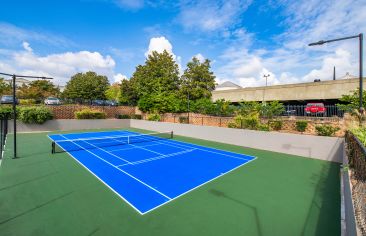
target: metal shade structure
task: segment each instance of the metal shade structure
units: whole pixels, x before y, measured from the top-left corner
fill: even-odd
[[[308,44],[308,46],[315,46],[322,45],[326,43],[337,42],[335,41],[340,41],[357,38],[359,39],[359,108],[360,112],[364,112],[363,103],[363,57],[363,33],[360,33],[360,34],[352,36],[339,38],[328,40],[320,40],[320,41]]]
[[[13,149],[14,147],[13,154],[13,158],[16,158],[17,156],[17,126],[16,121],[17,117],[16,108],[16,79],[19,78],[24,78],[41,79],[43,80],[54,79],[50,77],[40,76],[34,76],[24,75],[20,75],[5,73],[0,72],[0,76],[1,75],[12,77],[12,93],[13,99],[12,103],[13,111],[13,120],[14,118],[13,127],[14,136],[13,140],[14,142]]]

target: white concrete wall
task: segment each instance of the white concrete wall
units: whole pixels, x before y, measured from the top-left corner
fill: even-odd
[[[268,132],[237,129],[215,127],[191,125],[187,124],[181,124],[162,122],[156,122],[141,120],[130,120],[130,127],[144,129],[155,131],[174,131],[175,134],[190,137],[214,141],[236,145],[253,148],[296,155],[318,159],[337,162],[342,162],[343,142],[344,142],[342,138],[330,137],[325,137],[305,135],[291,134],[275,132]]]
[[[25,124],[21,122],[17,121],[17,132],[24,132],[47,131],[55,131],[60,130],[64,131],[71,130],[96,129],[120,128],[128,128],[131,120],[125,119],[105,119],[87,120],[65,119],[59,119],[55,120],[50,120],[41,125],[35,124]],[[13,130],[13,121],[11,120],[8,125],[10,134]]]

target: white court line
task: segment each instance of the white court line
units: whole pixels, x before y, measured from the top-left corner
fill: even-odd
[[[88,152],[96,157],[101,160],[105,162],[118,170],[123,173],[134,179],[147,187],[158,193],[164,197],[168,199],[172,199],[171,198],[162,193],[156,189],[145,183],[132,175],[127,172],[120,169],[116,166],[109,162],[105,160],[96,154],[86,149],[82,149]],[[73,143],[76,145],[82,148],[84,148],[83,147],[76,143]],[[67,137],[62,136],[65,138]]]
[[[152,161],[154,160],[163,159],[163,158],[175,156],[190,152],[194,151],[195,150],[197,149],[189,149],[191,150],[187,150],[179,152],[163,155],[151,158],[145,159],[138,161],[130,163],[133,165],[135,165],[140,164]],[[116,166],[119,167],[129,165],[129,164],[123,164],[121,165]]]
[[[96,148],[101,150],[113,156],[118,158],[119,159],[124,161],[128,163],[130,163],[130,162],[114,154],[109,152],[110,151],[105,150],[102,148],[96,146],[84,140],[79,140],[77,141],[82,141],[90,145],[95,147]],[[79,147],[83,147],[79,145],[73,141],[72,141],[68,139],[63,135],[59,135],[62,137],[66,139],[79,146]],[[82,148],[85,149],[87,148]]]
[[[134,147],[130,147],[132,148],[123,148],[110,150],[110,152],[114,152],[126,150],[137,149]],[[153,143],[155,144],[148,145],[144,145],[144,147],[154,146],[158,145],[162,145],[159,143]],[[182,149],[184,148],[179,148]],[[128,146],[127,144],[126,146]]]

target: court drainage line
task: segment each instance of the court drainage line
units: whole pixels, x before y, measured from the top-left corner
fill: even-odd
[[[164,197],[170,200],[173,199],[171,198],[154,188],[137,178],[127,172],[120,169],[116,166],[109,162],[105,160],[96,154],[92,152],[89,150],[85,149],[81,146],[79,144],[75,143],[72,141],[73,143],[81,148],[86,151],[93,155],[99,159],[105,162],[118,170],[123,173],[134,179],[147,187],[158,193]],[[62,135],[61,136],[63,137],[67,139],[67,138]]]

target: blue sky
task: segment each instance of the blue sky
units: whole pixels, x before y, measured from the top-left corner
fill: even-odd
[[[339,77],[348,72],[357,76],[357,40],[352,40],[310,49],[306,44],[323,39],[353,35],[366,31],[366,0],[317,1],[313,0],[289,1],[285,0],[253,1],[249,0],[215,1],[182,1],[106,0],[57,1],[3,1],[0,19],[0,71],[52,76],[57,84],[64,84],[74,73],[92,70],[108,76],[111,82],[130,77],[138,64],[142,64],[150,52],[154,50],[161,51],[165,49],[169,51],[183,70],[186,64],[193,56],[210,59],[218,83],[229,80],[246,87],[264,85],[263,74],[270,74],[269,84],[295,83],[309,81],[319,78],[323,80],[331,79],[333,66],[336,66]]]

